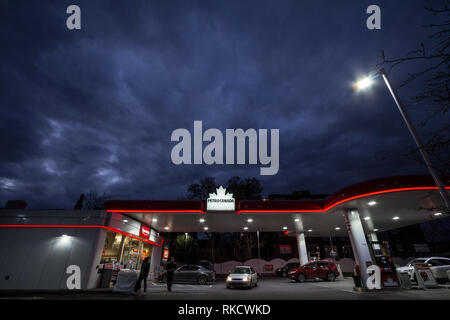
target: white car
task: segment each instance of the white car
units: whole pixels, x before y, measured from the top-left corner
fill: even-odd
[[[248,266],[236,266],[231,272],[228,276],[226,280],[226,288],[237,287],[244,287],[251,288],[257,285],[258,277],[257,279],[257,274],[252,267]]]
[[[421,263],[428,264],[433,275],[437,282],[442,283],[449,281],[447,271],[450,270],[450,258],[440,257],[429,257],[427,258],[417,258],[412,260],[405,266],[396,268],[397,272],[404,273],[408,273],[411,280],[416,281],[416,278],[413,265],[415,263]]]

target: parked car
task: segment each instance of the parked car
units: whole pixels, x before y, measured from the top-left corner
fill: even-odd
[[[335,281],[336,277],[338,277],[339,273],[337,267],[333,262],[329,261],[314,261],[301,266],[302,267],[292,269],[287,276],[292,280],[299,282],[304,282],[308,279],[313,279],[320,278],[326,281]]]
[[[248,266],[236,266],[231,272],[228,276],[226,280],[226,288],[237,287],[244,287],[251,288],[257,285],[258,278],[256,272],[252,267]]]
[[[449,280],[447,275],[447,271],[450,270],[450,258],[442,257],[428,257],[426,258],[417,258],[412,260],[405,266],[397,268],[397,272],[401,272],[408,273],[411,280],[413,281],[417,281],[413,266],[415,263],[419,263],[428,264],[432,273],[434,277],[438,283],[445,283]]]
[[[287,277],[287,276],[291,270],[291,269],[295,268],[299,268],[300,264],[298,263],[287,263],[286,265],[280,268],[277,268],[275,271],[275,275],[282,277]]]
[[[199,265],[186,265],[179,268],[174,271],[174,276],[173,283],[197,283],[203,285],[210,283],[215,281],[215,275],[214,271],[205,268]],[[157,278],[162,282],[166,282],[167,278],[166,271]]]

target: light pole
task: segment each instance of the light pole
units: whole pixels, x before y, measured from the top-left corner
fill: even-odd
[[[258,257],[258,267],[260,274],[262,274],[261,270],[260,261],[260,248],[259,235],[259,231],[257,231],[257,241]]]
[[[443,200],[448,212],[450,212],[450,200],[444,184],[443,183],[438,174],[432,165],[427,153],[409,116],[395,89],[393,88],[387,75],[384,69],[381,69],[379,73],[380,73],[388,88],[401,114],[416,145],[419,150],[428,169],[433,178],[433,179],[439,190],[441,196]],[[373,83],[371,78],[367,77],[358,81],[355,85],[357,90],[362,90],[367,88]]]

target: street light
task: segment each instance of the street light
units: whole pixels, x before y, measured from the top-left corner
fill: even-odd
[[[259,235],[259,231],[257,231],[257,239],[258,255],[258,269],[260,270],[258,270],[260,273],[261,275],[260,258],[260,248]]]
[[[379,73],[384,80],[399,110],[419,151],[420,152],[429,171],[432,176],[434,181],[438,188],[441,196],[446,206],[448,211],[450,211],[450,200],[444,184],[443,183],[435,169],[433,167],[426,151],[419,137],[417,132],[410,119],[400,99],[395,90],[392,86],[388,77],[384,69],[380,69]],[[354,86],[356,90],[360,91],[365,89],[371,86],[374,82],[374,77],[367,77],[357,81]]]
[[[373,84],[373,79],[370,77],[366,77],[357,81],[354,86],[357,91],[363,90],[369,87]]]

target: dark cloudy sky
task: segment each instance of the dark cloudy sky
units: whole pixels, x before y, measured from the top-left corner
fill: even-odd
[[[415,47],[429,32],[420,26],[431,19],[424,10],[424,1],[375,1],[382,9],[382,30],[371,31],[366,28],[366,9],[372,1],[302,1],[298,0],[182,1],[47,1],[1,0],[0,5],[0,207],[9,199],[26,199],[32,208],[71,208],[82,192],[94,190],[116,199],[175,199],[184,195],[189,184],[205,176],[214,176],[218,182],[224,182],[231,176],[256,176],[264,183],[264,194],[306,189],[319,193],[330,193],[350,184],[377,177],[426,172],[422,164],[392,155],[405,151],[412,141],[384,84],[380,82],[368,92],[356,94],[351,89],[352,81],[375,67],[382,49],[391,57],[401,56]],[[259,176],[259,166],[241,166],[173,165],[170,159],[172,130],[179,128],[193,129],[193,120],[202,120],[204,128],[280,128],[280,170],[276,176]],[[77,3],[82,9],[82,31],[69,31],[66,27],[66,7]],[[392,74],[392,82],[397,83],[404,79],[407,69],[400,68]],[[415,121],[422,116],[420,108],[413,108],[411,114]],[[399,91],[406,102],[413,88]]]

